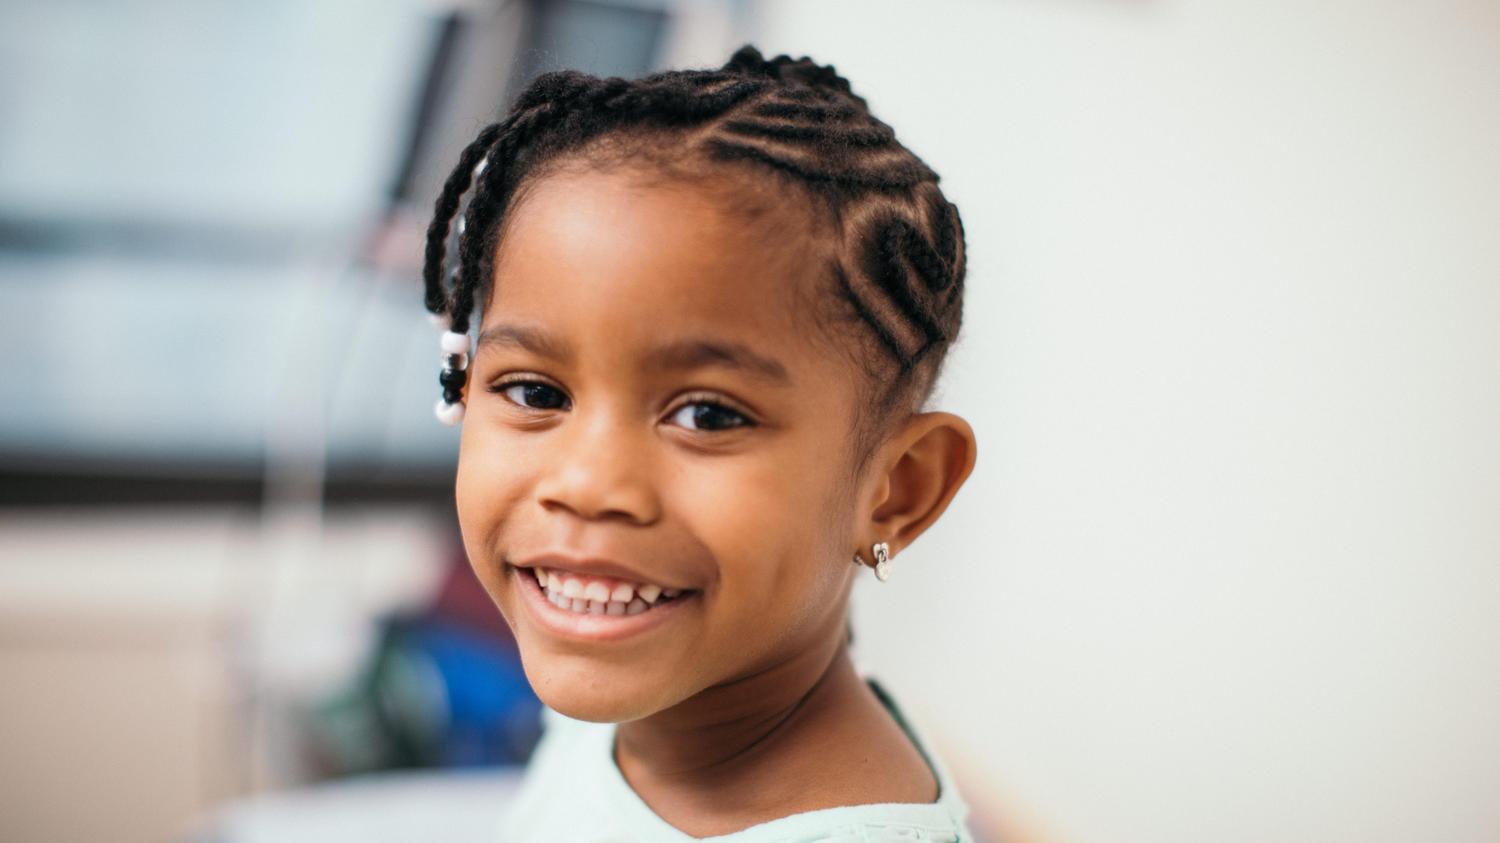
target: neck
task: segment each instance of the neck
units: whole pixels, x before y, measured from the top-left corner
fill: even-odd
[[[816,724],[859,702],[860,681],[849,658],[841,620],[834,634],[822,637],[829,644],[804,650],[793,659],[706,690],[672,708],[618,726],[616,756],[623,774],[638,789],[658,785],[705,787],[742,779],[765,766],[766,757],[781,755],[798,744],[789,737],[806,732]]]
[[[932,803],[938,796],[938,785],[925,760],[853,668],[841,622],[815,639],[823,644],[801,648],[791,660],[707,690],[667,710],[616,728],[615,763],[632,789],[661,819],[695,838],[725,834],[783,816],[835,806],[898,802]]]

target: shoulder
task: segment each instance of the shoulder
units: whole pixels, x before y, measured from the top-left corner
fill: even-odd
[[[945,763],[919,721],[903,710],[887,690],[875,679],[867,679],[867,683],[900,728],[910,739],[913,745],[931,770],[938,783],[939,789],[937,804],[944,804],[964,817],[968,810]]]
[[[560,817],[567,817],[584,826],[597,822],[607,829],[608,816],[594,817],[589,815],[607,811],[607,791],[599,768],[608,756],[614,725],[573,720],[544,707],[541,716],[543,727],[542,736],[527,764],[522,782],[503,815],[499,839],[509,841],[548,840],[555,831]]]
[[[725,835],[701,839],[706,843],[967,843],[973,840],[961,813],[956,813],[941,802],[928,804],[900,803],[874,804],[826,809],[795,814]]]
[[[544,707],[541,714],[542,736],[527,764],[526,782],[543,781],[555,775],[566,775],[569,770],[576,772],[580,767],[587,768],[591,759],[598,754],[606,758],[613,735],[614,725],[575,720]]]

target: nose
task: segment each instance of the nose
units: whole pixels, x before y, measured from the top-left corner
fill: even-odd
[[[552,469],[544,475],[537,488],[537,498],[543,508],[551,511],[566,510],[583,519],[596,520],[615,518],[638,524],[648,524],[660,517],[660,500],[654,487],[649,462],[650,448],[622,422],[602,413],[590,418],[577,414],[558,433]]]

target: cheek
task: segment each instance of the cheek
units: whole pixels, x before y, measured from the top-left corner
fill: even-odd
[[[846,573],[839,564],[851,506],[823,467],[802,449],[729,467],[706,466],[701,472],[685,472],[677,504],[691,530],[710,546],[720,565],[719,576],[725,607],[738,623],[752,621],[762,626],[766,616],[776,616],[787,629],[815,622],[836,610]]]
[[[497,544],[501,530],[512,513],[524,487],[523,480],[531,469],[526,462],[526,450],[507,446],[506,437],[482,429],[477,424],[466,427],[461,438],[455,481],[455,506],[465,549],[476,574],[495,598],[502,573]]]

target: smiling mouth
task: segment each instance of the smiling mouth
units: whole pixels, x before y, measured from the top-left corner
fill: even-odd
[[[634,616],[688,597],[697,592],[690,589],[663,588],[654,584],[633,582],[612,578],[588,576],[575,573],[538,567],[518,570],[520,575],[535,582],[544,598],[559,609],[581,615]]]

